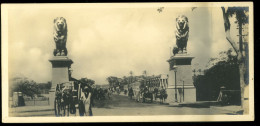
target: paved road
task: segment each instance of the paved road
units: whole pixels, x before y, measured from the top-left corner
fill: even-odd
[[[168,105],[164,105],[157,103],[142,103],[136,102],[133,100],[131,100],[126,96],[121,95],[113,94],[112,99],[108,100],[95,101],[95,105],[92,110],[95,117],[96,116],[125,116],[146,115],[207,115],[224,114],[228,114],[228,111],[221,111],[209,108],[205,108],[183,107],[172,107]],[[11,108],[10,111],[10,116],[21,116],[25,117],[36,116],[54,116],[54,111],[51,107],[45,106],[25,106],[23,107]]]

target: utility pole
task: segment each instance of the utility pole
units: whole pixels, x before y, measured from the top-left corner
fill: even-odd
[[[175,102],[178,102],[177,97],[177,80],[176,76],[177,70],[177,66],[174,66],[175,78]]]
[[[184,101],[184,79],[183,81],[183,103]]]

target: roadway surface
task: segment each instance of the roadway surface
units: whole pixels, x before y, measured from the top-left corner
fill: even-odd
[[[94,105],[92,109],[94,117],[95,116],[138,116],[142,115],[146,116],[153,115],[218,115],[218,114],[222,115],[229,114],[229,112],[227,111],[216,110],[209,107],[174,107],[169,105],[156,103],[140,103],[130,99],[126,96],[122,95],[113,94],[112,99],[100,100],[95,100]],[[54,116],[54,111],[52,107],[46,106],[24,106],[22,107],[10,108],[9,111],[9,116],[24,117],[30,117],[49,116]],[[74,116],[76,115],[72,115],[70,116]]]

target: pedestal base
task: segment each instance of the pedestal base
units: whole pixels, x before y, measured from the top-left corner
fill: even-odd
[[[196,102],[196,88],[191,86],[188,86],[184,87],[184,94],[183,92],[183,88],[178,87],[176,88],[177,92],[177,101],[178,103],[189,102]],[[172,103],[176,103],[175,96],[175,90],[174,86],[172,89],[171,87],[166,89],[168,96],[168,97],[166,101],[166,102],[170,104]]]
[[[167,88],[167,92],[168,96],[167,101],[169,103],[173,103],[180,102],[178,103],[185,102],[196,102],[196,89],[193,84],[192,75],[192,71],[191,64],[193,57],[186,53],[182,54],[177,54],[166,61],[169,63],[169,76],[168,83],[169,87]],[[175,96],[175,92],[177,93],[177,97],[176,99]],[[175,89],[176,87],[176,91]]]
[[[51,108],[55,108],[54,107],[55,93],[55,92],[56,91],[51,89],[49,92],[49,105]]]
[[[73,61],[66,56],[56,56],[49,60],[52,64],[52,86],[50,91],[49,92],[49,96],[50,106],[54,106],[55,93],[57,84],[59,84],[69,82],[69,68],[70,68]]]

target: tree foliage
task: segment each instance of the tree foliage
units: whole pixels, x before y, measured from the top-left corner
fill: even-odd
[[[44,90],[44,89],[48,90],[51,89],[52,84],[51,81],[46,82],[48,83],[38,83],[38,88],[39,86],[40,90]]]
[[[11,81],[10,90],[11,96],[13,92],[21,92],[25,95],[30,96],[32,98],[36,95],[40,94],[39,86],[37,85],[35,81],[27,79],[28,78],[15,78],[11,79]]]
[[[114,87],[114,88],[118,86],[119,84],[118,78],[113,76],[109,76],[108,78],[107,76],[107,80],[109,83],[109,87]]]
[[[241,105],[244,109],[244,110],[249,108],[244,108],[244,87],[247,85],[245,77],[246,72],[248,69],[248,67],[246,65],[246,60],[244,59],[249,58],[244,55],[243,51],[246,50],[244,46],[243,45],[243,41],[242,36],[243,38],[242,31],[242,26],[246,24],[248,24],[249,16],[249,7],[230,7],[224,8],[226,7],[221,7],[223,13],[224,25],[226,36],[226,38],[235,51],[237,55],[237,60],[239,63],[238,67],[239,67],[240,84],[241,96]],[[231,24],[229,20],[229,18],[233,16],[234,14],[236,17],[236,22],[238,25],[239,41],[238,43],[231,38],[230,32]]]
[[[91,79],[85,78],[81,78],[80,81],[90,86],[94,85],[95,83],[95,81]]]
[[[107,79],[106,79],[108,82],[110,87],[111,87],[115,88],[119,86],[119,87],[123,88],[123,86],[128,84],[133,83],[138,81],[138,78],[145,78],[145,77],[144,75],[138,76],[132,76],[132,74],[129,76],[123,76],[123,78],[112,76],[107,77]]]
[[[239,75],[239,69],[237,60],[235,57],[237,56],[232,55],[232,48],[227,51],[219,53],[219,58],[213,58],[209,61],[212,63],[216,64],[214,65],[206,71],[204,75],[199,75],[194,78],[194,85],[196,86],[197,92],[197,100],[216,100],[218,96],[220,91],[220,87],[224,86],[228,90],[240,90]]]

